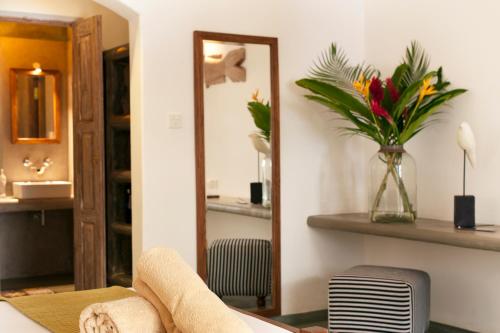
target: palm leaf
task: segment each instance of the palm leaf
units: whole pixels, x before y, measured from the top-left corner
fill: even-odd
[[[351,113],[351,111],[347,108],[323,97],[314,95],[306,95],[305,97],[310,100],[314,101],[323,105],[327,107],[335,112],[341,116],[341,119],[351,121],[354,125],[358,127],[359,131],[366,134],[366,136],[376,141],[377,142],[381,142],[382,140],[376,127],[372,123],[368,123],[364,122]],[[341,129],[346,129],[345,127]]]
[[[362,64],[351,66],[345,53],[334,43],[332,43],[329,49],[323,52],[319,58],[314,64],[310,72],[310,78],[332,84],[354,96],[359,96],[357,92],[353,87],[353,82],[359,79],[361,75],[366,78],[370,78],[375,75],[378,75],[378,71],[370,65]]]
[[[329,83],[323,82],[319,80],[313,79],[303,79],[295,82],[299,86],[309,90],[315,94],[322,96],[330,100],[336,104],[341,105],[347,109],[355,112],[366,119],[371,119],[371,112],[365,104],[359,100],[348,93],[337,87]]]
[[[422,85],[423,80],[430,78],[436,75],[436,72],[430,72],[425,74],[422,78],[414,82],[404,90],[397,103],[395,104],[393,113],[395,119],[399,119],[401,116],[404,110],[410,103],[420,89]]]
[[[395,87],[399,88],[400,86],[401,79],[404,73],[405,73],[410,69],[408,65],[405,63],[401,64],[395,69],[395,70],[391,78],[393,83]]]
[[[451,99],[457,96],[466,92],[466,89],[456,89],[443,93],[436,97],[429,103],[426,106],[419,109],[418,113],[414,119],[401,134],[401,144],[407,141],[414,136],[416,131],[420,131],[425,121],[437,111],[439,106]]]
[[[408,64],[408,69],[402,73],[401,80],[401,84],[404,89],[409,86],[413,83],[422,79],[426,74],[429,67],[429,58],[423,49],[418,42],[412,41],[411,45],[406,49],[406,53],[403,59],[403,64]]]

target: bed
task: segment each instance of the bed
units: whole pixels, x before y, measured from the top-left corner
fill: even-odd
[[[0,332],[5,333],[47,333],[49,331],[24,315],[8,303],[6,302],[0,302]],[[275,323],[271,323],[270,320],[258,317],[254,315],[242,312],[238,310],[233,310],[252,328],[255,333],[288,333],[293,332],[298,333],[302,331],[282,324]]]

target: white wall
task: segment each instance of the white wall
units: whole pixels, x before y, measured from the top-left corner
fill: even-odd
[[[272,223],[270,219],[266,219],[246,216],[222,212],[211,211],[207,211],[206,221],[207,225],[207,244],[210,245],[215,239],[230,238],[251,238],[272,240]]]
[[[244,47],[246,51],[246,58],[242,65],[246,70],[246,79],[242,82],[233,82],[227,77],[225,83],[204,87],[205,135],[205,162],[206,180],[218,180],[218,195],[243,198],[250,199],[250,183],[258,181],[258,171],[257,152],[250,141],[249,134],[258,130],[250,113],[247,109],[247,105],[256,89],[260,89],[260,97],[268,102],[270,95],[270,51],[269,46],[265,45],[248,44],[244,45],[216,44],[222,49],[224,56],[231,50]]]
[[[498,41],[500,3],[494,0],[477,2],[445,0],[438,1],[426,0],[399,1],[395,0],[365,1],[366,10],[365,45],[367,61],[382,69],[387,75],[400,61],[405,47],[414,39],[419,40],[431,56],[433,68],[443,64],[445,76],[456,86],[470,89],[465,95],[456,99],[442,118],[441,122],[419,134],[407,147],[416,160],[418,169],[418,212],[422,216],[451,220],[453,216],[453,196],[461,192],[461,153],[456,144],[456,130],[461,121],[468,121],[476,134],[478,167],[468,172],[468,189],[476,198],[476,217],[478,223],[500,223],[499,186],[500,152],[498,125],[499,120],[498,93],[500,89],[498,59],[500,48]],[[481,251],[460,249],[444,246],[368,237],[365,245],[366,261],[372,263],[399,265],[420,268],[430,272],[432,280],[432,319],[481,332],[499,332],[500,320],[496,311],[500,306],[500,290],[498,286],[500,266],[496,264],[500,259],[500,254]]]
[[[323,211],[350,211],[363,209],[365,202],[364,194],[356,185],[365,183],[362,166],[367,157],[357,152],[365,150],[360,142],[338,137],[332,130],[335,126],[331,114],[314,112],[320,108],[306,102],[293,81],[305,75],[313,59],[333,40],[338,40],[355,59],[361,59],[363,54],[363,7],[361,1],[312,1],[288,0],[239,2],[237,7],[230,0],[202,1],[158,1],[120,0],[139,14],[136,38],[140,47],[141,84],[132,92],[141,96],[138,115],[141,125],[133,124],[133,140],[140,141],[142,159],[134,162],[142,166],[141,203],[134,202],[134,223],[142,221],[142,248],[159,245],[175,247],[194,268],[196,260],[194,150],[194,112],[193,95],[192,36],[193,30],[200,30],[271,36],[279,37],[280,66],[282,175],[282,269],[283,313],[310,311],[326,307],[327,281],[331,275],[361,261],[362,247],[361,239],[353,235],[312,230],[306,226],[306,216]],[[183,116],[184,129],[167,130],[167,112],[180,112]],[[136,204],[142,204],[142,215],[136,216]],[[111,0],[101,1],[112,4]]]

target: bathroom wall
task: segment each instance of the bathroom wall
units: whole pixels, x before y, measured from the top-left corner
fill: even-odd
[[[23,38],[0,36],[0,92],[0,123],[4,124],[0,129],[0,166],[4,168],[9,181],[28,180],[67,180],[69,172],[68,163],[68,74],[67,55],[68,41]],[[40,62],[42,69],[60,70],[61,74],[61,142],[57,144],[12,144],[10,123],[11,117],[9,74],[10,68],[22,68],[31,69],[34,62]],[[36,164],[40,164],[45,157],[50,157],[54,163],[42,177],[38,176],[23,166],[22,161],[24,157],[28,157]]]

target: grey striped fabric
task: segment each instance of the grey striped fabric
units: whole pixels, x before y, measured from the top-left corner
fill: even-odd
[[[263,297],[271,294],[271,276],[272,258],[271,243],[269,240],[257,239],[219,239],[212,242],[209,247],[207,255],[208,275],[208,286],[213,292],[219,296],[252,296]]]
[[[338,275],[331,279],[329,285],[329,305],[328,309],[329,333],[357,333],[361,332],[380,333],[424,333],[428,326],[429,316],[428,307],[430,292],[430,279],[425,272],[386,267],[368,266],[358,266],[343,274]]]

